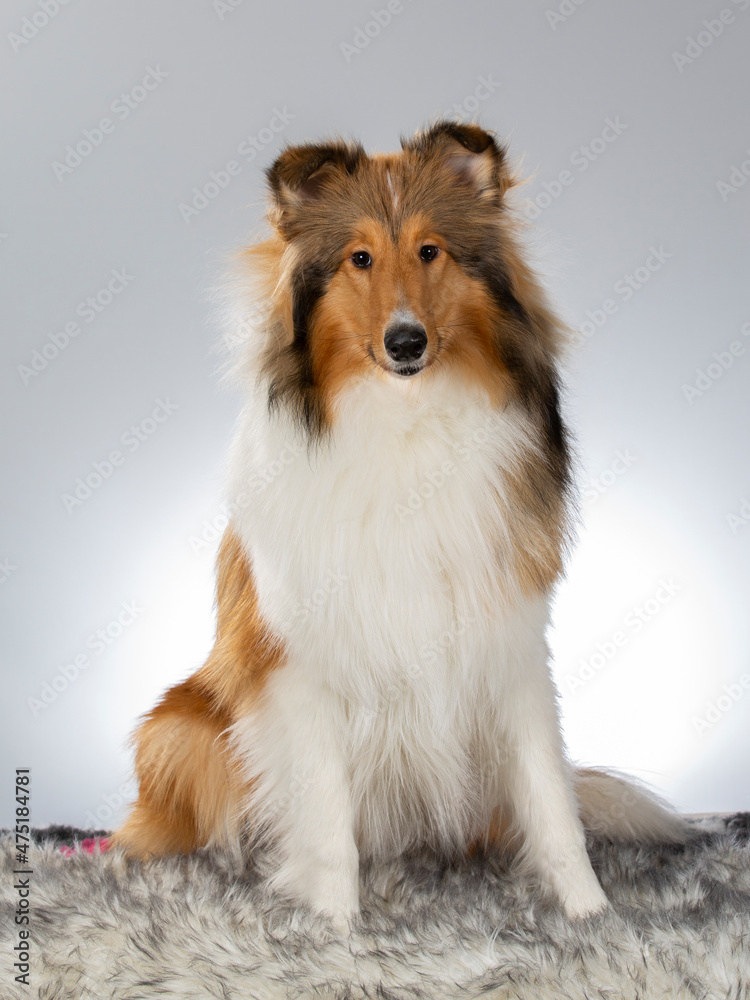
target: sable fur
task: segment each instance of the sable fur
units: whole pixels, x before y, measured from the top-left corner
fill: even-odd
[[[556,360],[564,333],[523,256],[507,194],[513,183],[505,148],[478,126],[439,122],[391,154],[370,156],[357,144],[335,141],[288,148],[268,171],[272,235],[239,256],[231,322],[249,331],[237,369],[248,395],[232,449],[229,495],[234,515],[219,553],[216,644],[203,668],[167,693],[135,735],[140,798],[116,839],[131,854],[146,857],[213,844],[270,850],[269,883],[279,892],[346,923],[357,913],[359,860],[384,859],[427,846],[449,859],[468,854],[476,844],[505,843],[573,918],[594,913],[607,903],[587,858],[581,821],[613,837],[681,839],[685,826],[644,791],[603,772],[572,770],[565,756],[545,639],[552,588],[559,577],[569,536],[570,459],[560,407]],[[424,332],[425,353],[404,368],[387,351],[388,333],[405,325]]]

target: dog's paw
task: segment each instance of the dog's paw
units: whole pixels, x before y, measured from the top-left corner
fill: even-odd
[[[335,914],[325,913],[324,915],[327,919],[332,929],[337,936],[347,938],[352,935],[354,922],[359,912],[349,912],[340,912]]]
[[[358,897],[346,893],[335,897],[328,894],[324,897],[320,896],[310,900],[314,912],[318,914],[321,920],[328,924],[336,935],[346,938],[351,935],[355,921],[359,914],[359,904]]]
[[[600,914],[610,906],[609,901],[595,878],[593,882],[573,887],[563,896],[562,901],[563,907],[567,917],[572,920],[581,920]]]
[[[331,924],[334,930],[339,934],[347,937],[351,932],[353,923],[359,913],[359,890],[358,869],[351,866],[354,870],[348,871],[341,868],[331,868],[324,865],[310,869],[305,890],[305,899],[315,912]]]

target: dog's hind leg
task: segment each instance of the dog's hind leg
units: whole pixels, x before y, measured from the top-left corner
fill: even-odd
[[[209,844],[235,845],[244,789],[235,765],[228,753],[226,730],[231,721],[212,706],[195,679],[191,678],[167,691],[158,705],[147,715],[134,736],[139,796],[129,817],[113,838],[115,846],[122,847],[129,854],[143,859],[175,853],[187,853]]]

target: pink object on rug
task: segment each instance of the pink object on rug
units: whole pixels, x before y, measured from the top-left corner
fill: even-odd
[[[73,847],[66,845],[62,846],[58,849],[67,857],[71,857],[78,853],[85,853],[89,854],[102,853],[110,849],[110,838],[104,837],[85,838],[78,846]]]

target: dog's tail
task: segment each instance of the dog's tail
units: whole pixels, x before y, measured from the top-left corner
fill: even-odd
[[[595,835],[618,841],[632,841],[642,843],[683,843],[690,837],[691,829],[690,824],[653,793],[634,779],[604,769],[574,768],[574,786],[579,804],[579,814],[585,829]]]

